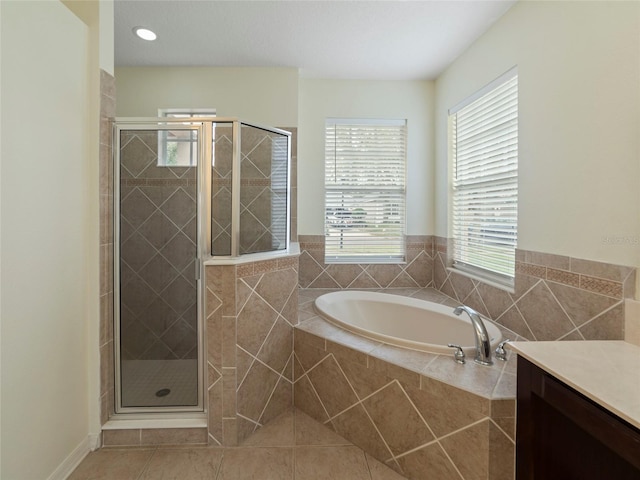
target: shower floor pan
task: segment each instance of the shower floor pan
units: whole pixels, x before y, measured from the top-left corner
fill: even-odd
[[[122,360],[122,406],[127,407],[188,406],[197,405],[197,359],[187,359],[185,360]]]

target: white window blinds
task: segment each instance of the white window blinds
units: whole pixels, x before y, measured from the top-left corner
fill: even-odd
[[[518,164],[518,79],[516,70],[512,70],[450,112],[450,151],[453,163],[452,227],[454,267],[494,279],[503,284],[510,284],[514,276],[517,234]]]
[[[380,263],[405,261],[405,175],[406,153],[406,120],[382,120],[326,119],[325,139],[325,263]]]

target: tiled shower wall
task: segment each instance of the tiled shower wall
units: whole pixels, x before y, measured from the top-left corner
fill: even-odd
[[[300,284],[301,288],[361,289],[434,287],[454,299],[471,307],[529,340],[575,340],[624,339],[624,299],[634,297],[636,268],[530,251],[518,250],[516,254],[515,292],[511,293],[480,281],[471,279],[447,269],[448,239],[440,237],[407,236],[407,265],[378,265],[372,264],[344,265],[324,263],[324,236],[301,235],[299,239],[301,251],[300,262]]]
[[[298,289],[298,257],[286,257],[279,259],[235,265],[210,265],[206,267],[206,320],[208,415],[209,444],[231,446],[236,445],[266,423],[291,407],[293,403],[293,328],[297,323]]]
[[[123,360],[136,359],[197,359],[197,296],[194,260],[197,254],[196,179],[196,167],[158,167],[158,132],[132,131],[121,134],[120,177],[120,196],[121,324],[121,356]]]
[[[236,445],[266,423],[293,405],[293,326],[297,324],[298,280],[298,257],[287,257],[282,259],[231,265],[210,265],[206,267],[206,302],[205,306],[207,363],[207,399],[209,443],[215,445]],[[269,232],[271,223],[271,212],[262,212],[262,207],[272,205],[272,196],[282,194],[273,190],[270,176],[273,147],[271,139],[254,131],[243,131],[241,201],[245,215],[250,215],[262,225],[261,230]],[[223,136],[225,131],[216,128],[216,165],[214,169],[212,194],[214,198],[212,213],[214,229],[212,235],[215,252],[228,250],[229,240],[224,233],[229,231],[230,212],[219,210],[224,199],[230,197],[229,182],[230,165],[224,165],[231,157],[228,151],[230,144]],[[282,127],[291,133],[290,224],[290,241],[297,242],[297,128]],[[230,139],[230,129],[226,133]]]
[[[217,255],[231,255],[231,235],[232,175],[233,154],[232,135],[232,126],[216,125],[214,144],[214,156],[215,160],[212,170],[212,191],[211,217],[212,232],[211,236],[212,242],[212,254]]]
[[[114,408],[113,351],[113,219],[112,211],[113,199],[113,171],[111,122],[115,115],[115,78],[101,69],[100,76],[100,90],[101,94],[100,113],[99,189],[100,197],[100,333],[99,342],[100,346],[101,378],[100,399],[101,411],[100,415],[102,424],[106,423]]]
[[[101,264],[100,291],[101,297],[100,338],[101,386],[100,392],[101,412],[101,424],[105,424],[114,410],[114,390],[113,355],[114,347],[113,324],[114,319],[113,302],[113,202],[114,186],[113,181],[112,122],[115,115],[115,78],[101,70],[100,149],[100,255]],[[297,187],[296,128],[284,128],[292,132],[291,159],[291,241],[297,241]],[[226,422],[228,427],[233,424],[234,437],[227,436],[227,440],[232,443],[237,441],[238,422],[240,426],[240,434],[244,435],[251,429],[270,418],[272,414],[268,409],[260,419],[249,413],[245,414],[246,422],[242,417],[236,422]],[[216,430],[216,425],[222,426],[222,416],[212,427],[217,436],[213,443],[223,439],[221,430]],[[214,418],[221,403],[213,403],[214,407],[211,411]],[[281,393],[286,383],[278,383],[277,392]],[[209,335],[214,337],[221,332],[208,330]],[[274,409],[277,403],[274,398],[270,408]],[[297,260],[295,266],[295,277],[297,283]],[[246,274],[248,267],[244,267],[241,271]],[[252,381],[248,381],[245,388],[249,387]],[[296,318],[290,315],[285,315],[286,318]],[[257,371],[261,370],[257,364]]]
[[[240,228],[239,245],[241,254],[269,251],[284,248],[286,236],[287,168],[287,137],[250,126],[242,126],[241,131],[240,194]],[[212,249],[215,255],[229,255],[231,251],[232,140],[232,128],[218,125],[215,131],[215,162],[212,174]],[[294,135],[296,129],[286,129]],[[292,157],[296,154],[292,147]],[[292,210],[295,206],[292,197]]]
[[[241,137],[241,182],[240,205],[240,253],[262,252],[286,248],[287,167],[288,163],[287,137],[253,127],[243,126]]]

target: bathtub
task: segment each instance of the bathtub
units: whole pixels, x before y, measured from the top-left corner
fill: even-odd
[[[322,295],[315,300],[315,309],[328,321],[352,332],[385,343],[401,347],[438,354],[452,353],[452,349],[446,345],[450,343],[461,345],[467,355],[475,355],[475,341],[471,322],[466,312],[459,316],[453,315],[453,307],[414,298],[375,292],[343,290]],[[493,351],[502,337],[501,331],[492,323],[485,320],[485,325],[490,338]]]
[[[449,472],[458,479],[514,480],[515,476],[516,355],[510,354],[506,362],[496,361],[490,367],[473,363],[475,344],[470,321],[453,315],[453,307],[412,298],[380,293],[344,290],[316,297],[316,292],[311,288],[300,295],[301,318],[294,330],[294,352],[297,367],[294,371],[294,406],[323,424],[408,479],[425,479],[425,472]],[[466,365],[455,364],[452,349],[445,347],[448,342],[459,342],[469,349]],[[501,330],[487,320],[485,324],[493,343],[500,341]],[[474,463],[459,447],[473,440],[474,458],[486,459]],[[418,351],[389,347],[381,342],[389,343]],[[311,298],[315,299],[314,312],[310,312]]]

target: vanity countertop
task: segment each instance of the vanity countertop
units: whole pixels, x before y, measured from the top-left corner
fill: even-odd
[[[536,342],[512,342],[507,344],[508,348],[531,362],[636,427],[640,429],[640,347],[623,341],[538,341]]]

